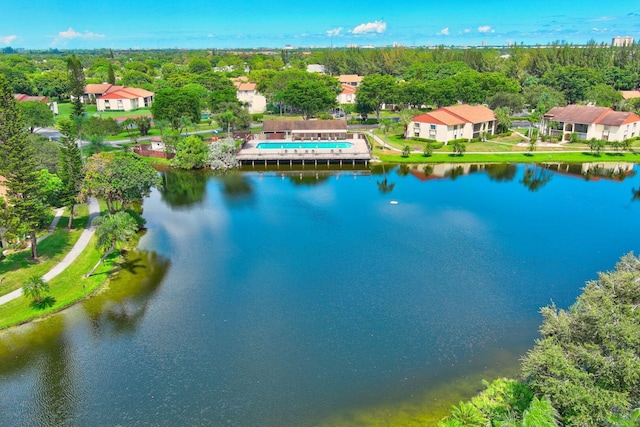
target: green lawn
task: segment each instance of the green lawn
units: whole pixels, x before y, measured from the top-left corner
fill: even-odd
[[[48,282],[50,287],[50,296],[56,300],[52,306],[42,310],[31,307],[29,298],[23,297],[18,298],[0,306],[0,329],[16,324],[23,323],[29,320],[61,309],[84,297],[92,292],[106,279],[111,268],[116,262],[117,255],[113,254],[89,279],[83,277],[100,260],[101,254],[95,247],[95,235],[86,248],[73,264],[55,278]],[[28,278],[35,275],[40,276],[48,271],[67,254],[86,226],[89,214],[87,204],[76,206],[76,216],[73,221],[73,230],[69,231],[64,228],[68,222],[68,217],[66,213],[61,218],[55,231],[39,244],[41,256],[38,263],[29,262],[30,250],[13,253],[0,262],[0,275],[3,279],[0,289],[0,296],[21,287],[24,281]],[[106,204],[101,199],[100,206],[102,212],[106,211]]]
[[[599,156],[592,154],[587,151],[578,153],[554,152],[515,153],[497,154],[475,154],[468,151],[463,156],[455,155],[448,153],[437,152],[430,157],[426,157],[421,154],[412,154],[407,157],[403,157],[399,154],[393,154],[381,153],[377,154],[381,161],[391,163],[499,163],[503,162],[516,163],[528,163],[549,162],[553,161],[570,163],[593,162],[640,162],[640,153],[632,152],[628,152],[620,154],[608,153],[603,153]]]
[[[4,295],[21,287],[28,278],[35,275],[42,276],[47,272],[57,263],[63,259],[66,254],[76,242],[85,226],[88,218],[88,205],[77,205],[76,210],[76,216],[73,223],[74,230],[69,231],[64,228],[68,223],[68,212],[61,217],[56,230],[38,245],[39,257],[38,262],[30,261],[31,253],[30,249],[12,253],[0,261],[0,276],[2,280],[0,284],[0,295]]]
[[[141,108],[131,111],[112,111],[98,112],[96,105],[85,105],[85,111],[89,117],[93,116],[97,114],[102,118],[108,118],[131,117],[147,115],[151,114],[150,108]],[[72,111],[72,103],[59,103],[58,106],[59,115],[56,116],[56,120],[69,117]]]
[[[36,317],[61,310],[89,294],[104,282],[117,257],[115,253],[108,258],[105,263],[98,268],[91,277],[87,278],[82,277],[101,259],[101,254],[95,247],[95,235],[86,248],[73,264],[69,266],[66,270],[49,282],[50,288],[49,296],[56,299],[52,306],[42,309],[33,308],[30,304],[30,299],[23,296],[0,306],[0,329],[13,325],[23,323]]]

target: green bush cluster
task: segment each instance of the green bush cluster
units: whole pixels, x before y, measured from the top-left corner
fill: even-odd
[[[455,139],[448,141],[448,144],[452,145],[458,143],[462,143],[475,142],[467,138],[457,138],[459,139]]]
[[[638,405],[640,401],[640,350],[637,343],[640,335],[640,313],[636,309],[640,304],[640,259],[631,253],[622,257],[613,271],[599,274],[598,279],[588,282],[574,305],[567,310],[559,309],[553,304],[540,310],[544,318],[540,331],[542,336],[524,358],[521,372],[522,380],[499,379],[490,384],[485,382],[486,389],[468,402],[462,402],[452,408],[452,414],[438,424],[445,427],[462,426],[514,425],[527,426],[636,426],[640,416]]]
[[[420,142],[431,143],[436,143],[438,142],[434,139],[432,139],[417,137],[412,137],[412,140]]]

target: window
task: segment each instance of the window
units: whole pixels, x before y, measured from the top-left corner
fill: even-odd
[[[436,129],[436,125],[435,124],[431,124],[430,126],[430,130],[434,130]]]

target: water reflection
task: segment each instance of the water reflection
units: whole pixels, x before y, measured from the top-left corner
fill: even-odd
[[[135,332],[145,315],[149,305],[157,291],[170,266],[169,260],[152,251],[135,250],[128,253],[124,259],[115,266],[115,270],[109,284],[109,289],[98,297],[89,299],[83,304],[89,319],[93,336],[97,337],[106,334],[129,334]]]
[[[78,399],[76,387],[77,379],[74,373],[72,356],[73,350],[73,345],[69,343],[68,338],[63,334],[49,350],[41,353],[40,367],[36,379],[36,384],[33,389],[35,394],[31,397],[37,404],[38,408],[34,414],[38,425],[48,425],[55,426],[67,424],[73,417]]]
[[[384,164],[382,164],[382,167],[383,179],[379,181],[376,181],[377,187],[378,185],[378,190],[383,194],[391,193],[395,187],[395,183],[390,183],[388,180],[387,175]]]
[[[485,169],[488,176],[492,181],[499,182],[510,182],[515,178],[517,170],[517,164],[502,163],[500,164],[496,164],[488,165]]]
[[[208,178],[211,174],[209,170],[193,171],[188,171],[172,168],[164,167],[160,169],[163,180],[163,185],[160,191],[163,199],[170,207],[185,209],[202,203],[206,193],[206,183]]]
[[[520,182],[527,188],[532,192],[537,191],[543,187],[551,180],[552,174],[546,169],[540,166],[534,165],[532,166],[527,166],[524,172],[523,178]]]
[[[291,174],[287,175],[289,179],[294,185],[299,186],[314,186],[325,183],[328,181],[331,175],[324,173],[321,174],[317,172],[306,173],[300,172],[299,173]]]
[[[31,323],[0,332],[0,374],[4,376],[15,373],[33,364],[48,366],[53,365],[67,369],[67,357],[71,352],[65,348],[69,345],[65,333],[69,319],[87,316],[93,331],[97,335],[106,330],[116,332],[133,331],[142,318],[167,272],[170,265],[169,260],[151,251],[136,250],[127,253],[123,261],[116,266],[118,270],[109,282],[95,295],[81,303],[48,317],[45,321]],[[50,380],[57,380],[56,376],[68,375],[57,370]]]
[[[254,200],[254,193],[253,186],[247,175],[238,171],[231,171],[221,175],[216,175],[215,179],[222,184],[221,193],[224,201],[230,206],[247,205],[253,204]]]
[[[593,181],[597,181],[601,179],[610,180],[621,182],[628,178],[634,177],[637,173],[634,169],[634,163],[624,162],[618,163],[555,163],[545,164],[546,168],[558,174],[577,177],[582,177],[586,180]]]

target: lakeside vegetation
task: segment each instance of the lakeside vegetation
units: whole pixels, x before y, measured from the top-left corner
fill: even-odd
[[[640,54],[637,47],[614,49],[590,44],[585,50],[560,45],[554,48],[508,49],[508,59],[493,50],[460,50],[439,48],[432,51],[397,49],[389,50],[316,51],[309,55],[280,55],[191,52],[130,52],[126,55],[108,50],[78,54],[87,72],[87,82],[102,82],[110,66],[118,83],[142,87],[158,92],[156,108],[121,112],[96,113],[95,106],[63,103],[56,124],[75,116],[77,127],[63,134],[73,144],[82,132],[92,142],[84,156],[115,150],[104,145],[105,141],[163,135],[173,142],[169,145],[178,155],[174,165],[188,170],[206,165],[208,158],[201,138],[182,138],[183,132],[221,127],[230,133],[249,128],[253,119],[236,99],[230,78],[245,75],[256,82],[269,99],[269,115],[259,118],[266,121],[285,111],[285,117],[319,117],[335,104],[334,98],[339,88],[330,79],[308,75],[302,68],[313,60],[323,64],[333,73],[365,75],[364,89],[359,92],[359,104],[352,108],[353,113],[364,117],[374,113],[382,119],[396,113],[381,111],[382,104],[396,105],[402,111],[418,111],[459,102],[488,103],[494,108],[506,108],[509,113],[520,112],[525,106],[538,113],[527,117],[534,123],[540,118],[539,114],[553,106],[576,102],[594,102],[624,110],[640,112],[640,102],[622,102],[617,89],[636,89],[640,81]],[[374,153],[381,161],[390,163],[471,162],[639,162],[637,140],[625,151],[595,149],[587,144],[573,143],[561,147],[523,146],[517,144],[527,138],[510,136],[488,141],[442,146],[425,155],[427,143],[405,140],[399,135],[380,130],[375,133],[403,153],[375,148]],[[55,305],[36,311],[24,297],[0,306],[0,328],[25,321],[60,309],[95,291],[118,261],[114,253],[89,279],[80,279],[102,256],[93,241],[74,265],[49,283]],[[6,76],[12,92],[44,94],[60,101],[69,99],[74,86],[66,82],[68,63],[56,53],[0,55],[0,74]],[[514,422],[522,421],[530,404],[543,405],[548,394],[542,385],[531,386],[509,380],[499,380],[479,400],[484,401],[487,395],[500,394],[502,401],[497,404],[466,403],[455,408],[456,414],[473,413],[478,425],[486,424],[488,418],[513,413]],[[0,285],[0,295],[18,288],[31,276],[41,276],[69,249],[79,234],[79,230],[68,232],[58,229],[39,246],[38,264],[28,263],[29,253],[10,254],[0,264],[3,281]],[[616,391],[615,402],[604,406],[587,399],[592,393],[581,391],[576,401],[583,407],[601,411],[587,419],[569,403],[556,402],[576,390],[552,390],[557,395],[548,401],[562,413],[568,425],[609,422],[605,417],[617,411],[628,418],[637,401],[628,401]],[[61,147],[40,142],[40,164],[52,174],[64,175],[66,167],[55,161]],[[144,116],[154,114],[154,127],[143,132],[139,122],[135,130],[113,125],[113,118]],[[38,220],[24,217],[5,221],[16,239],[24,232],[36,233]],[[68,194],[58,196],[69,200],[79,194],[78,182],[63,181]],[[86,195],[98,195],[114,176],[104,176],[108,179],[85,191]],[[109,199],[111,214],[124,208],[129,200]],[[224,168],[233,164],[230,147],[220,154]],[[523,395],[520,403],[507,402],[506,390]],[[12,133],[25,139],[24,131],[34,126],[33,122],[21,125],[23,129]],[[119,156],[102,154],[95,158],[97,162],[108,162]],[[605,365],[607,360],[583,361],[587,367]],[[18,164],[18,160],[0,165],[3,173]],[[304,97],[300,94],[310,89],[323,97]],[[90,163],[86,170],[98,170],[105,163]],[[216,120],[202,120],[201,111],[211,113]],[[487,413],[500,405],[506,409],[496,415]],[[45,195],[38,193],[35,202],[44,206]],[[458,424],[453,417],[446,425],[474,425],[470,422]],[[590,379],[591,374],[578,366],[577,371]],[[631,362],[614,366],[622,372]],[[215,71],[214,67],[231,67],[230,71]],[[620,380],[629,384],[636,380],[625,377]],[[528,378],[534,378],[533,368],[528,368]],[[35,166],[25,176],[33,177]],[[243,71],[246,64],[252,69],[249,73]],[[96,172],[93,177],[95,184],[100,176]],[[384,61],[380,54],[391,56]],[[156,184],[149,179],[148,188]],[[592,395],[602,396],[597,389]],[[142,191],[134,199],[144,197]],[[35,165],[30,157],[26,163]]]
[[[540,331],[542,336],[523,359],[520,380],[499,379],[490,384],[486,384],[487,388],[469,401],[454,406],[450,415],[440,422],[441,427],[467,426],[472,427],[499,426],[636,426],[640,420],[640,367],[637,362],[640,357],[637,341],[640,336],[640,314],[636,309],[640,303],[640,259],[632,254],[623,256],[612,271],[600,273],[598,279],[587,283],[574,305],[565,310],[552,305],[542,308],[543,321]]]

